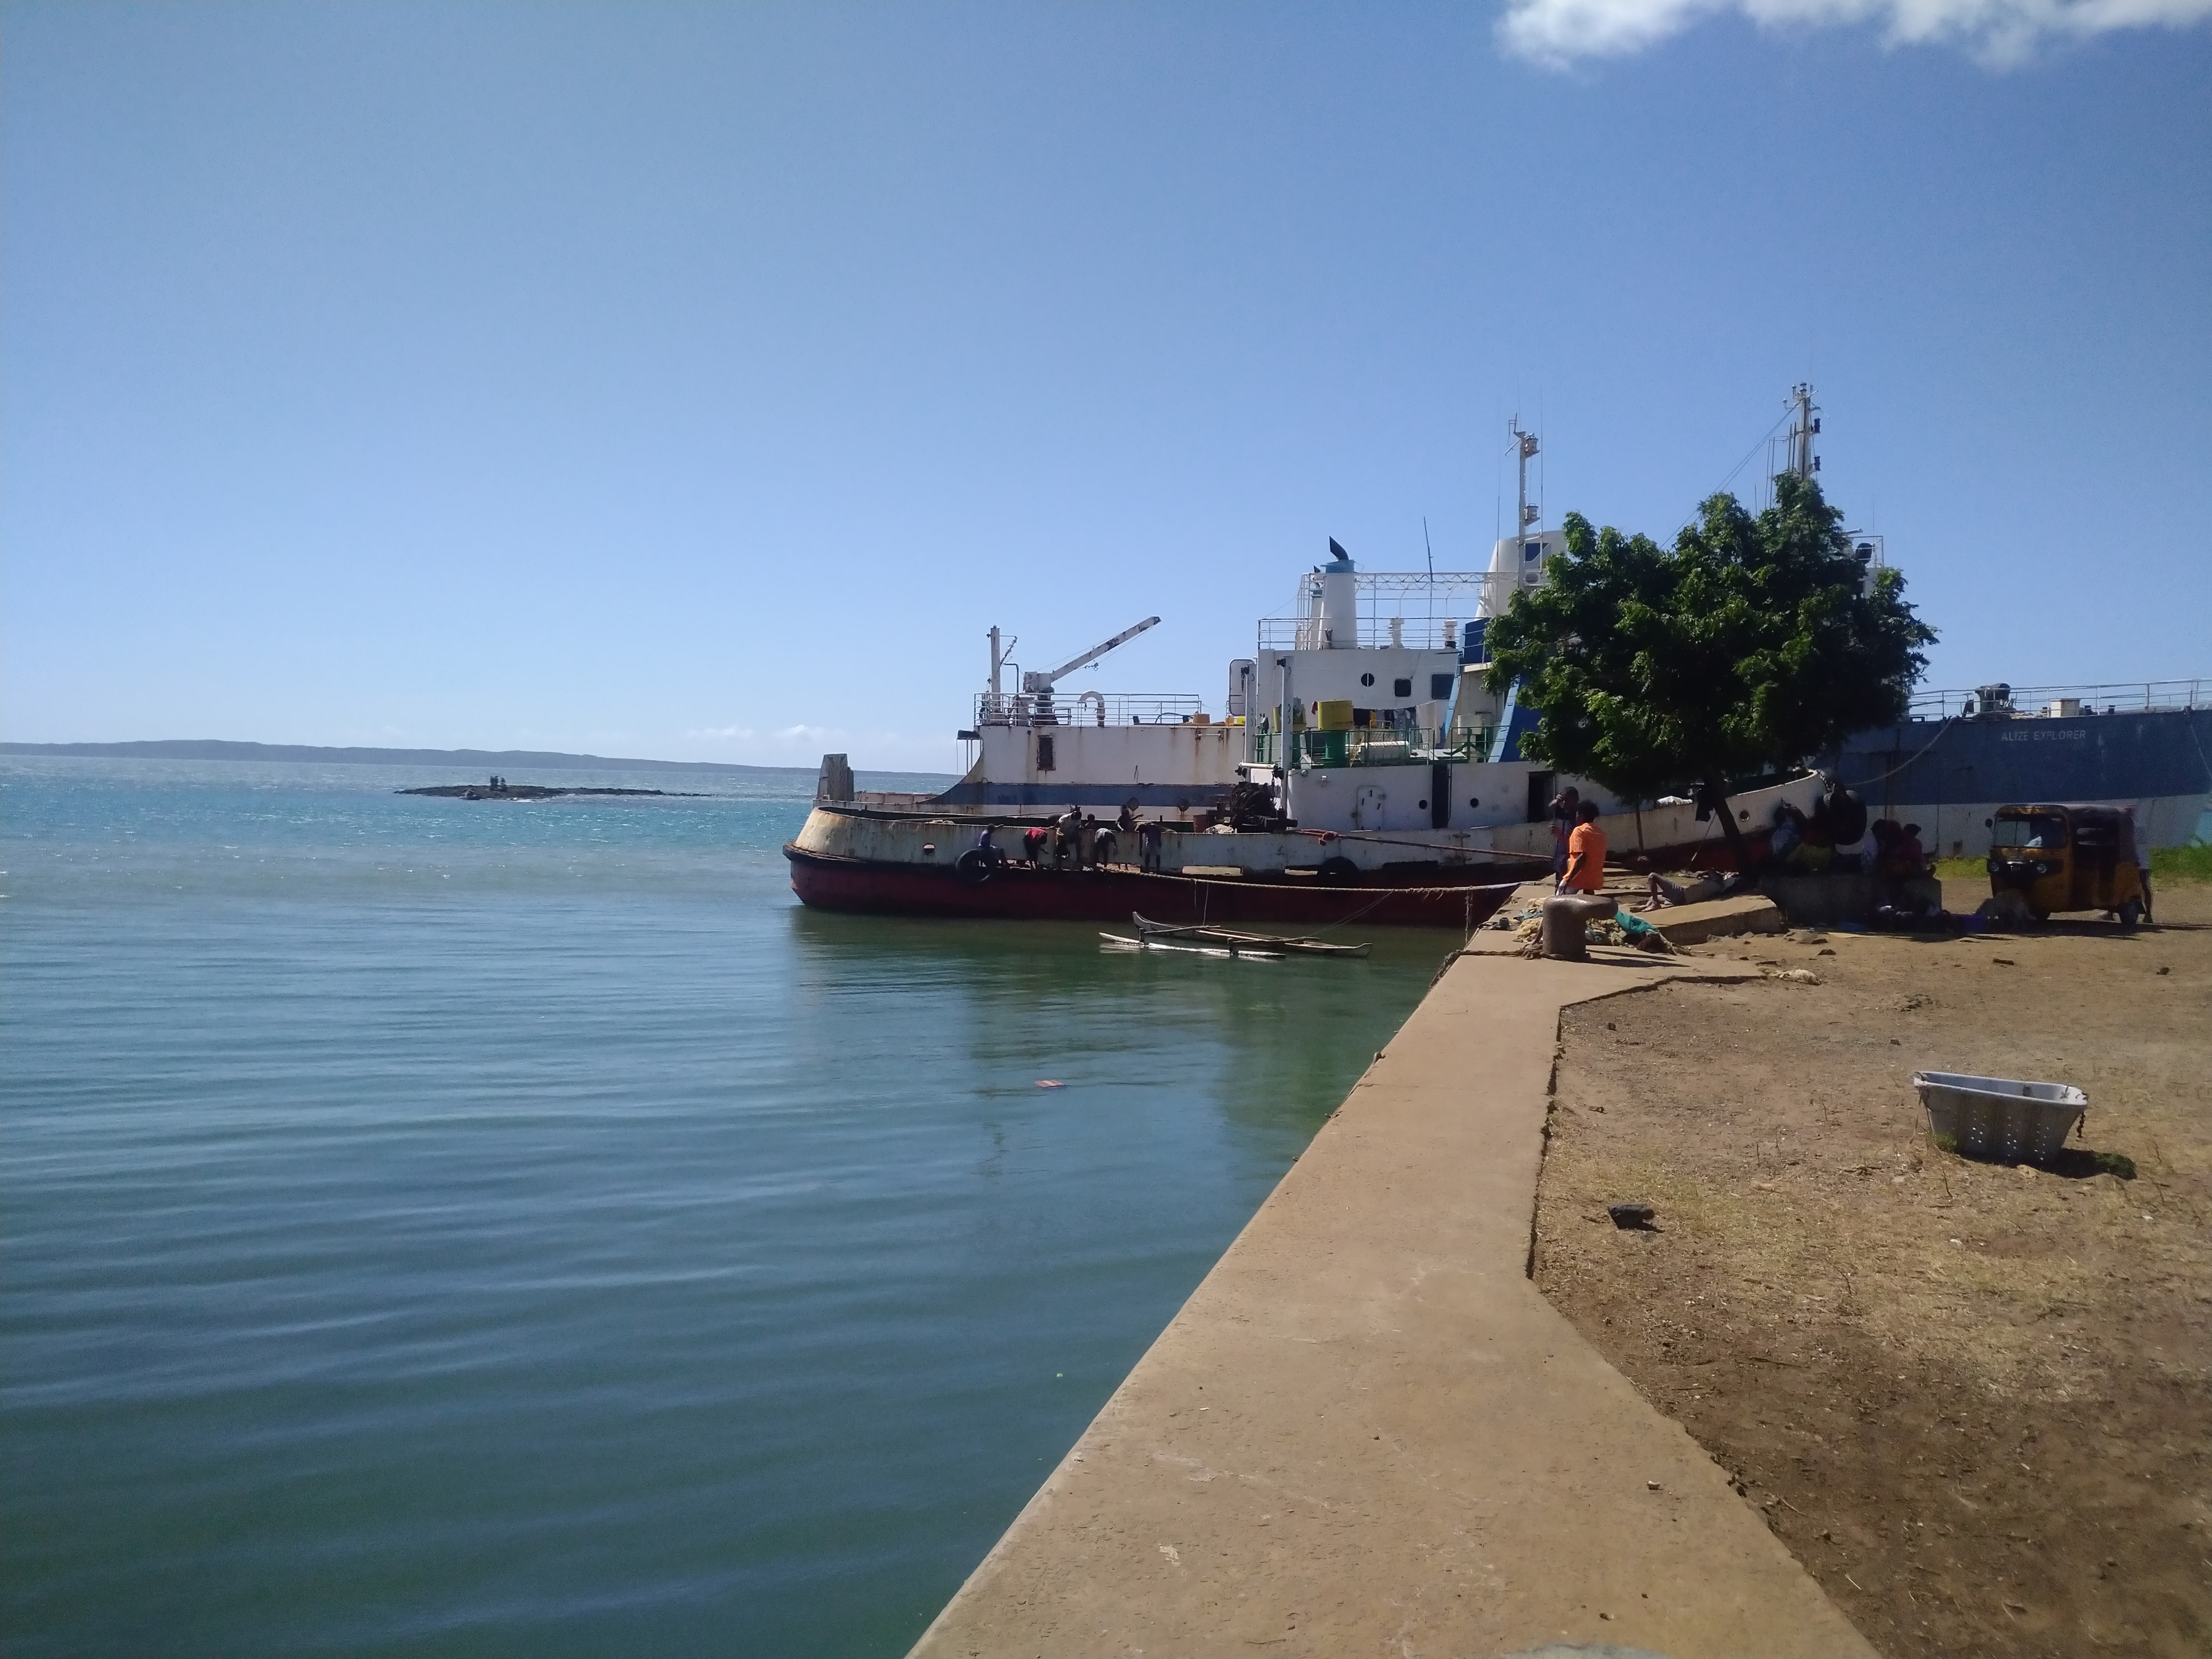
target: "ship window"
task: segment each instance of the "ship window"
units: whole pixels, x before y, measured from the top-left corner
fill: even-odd
[[[1401,697],[1410,697],[1413,692],[1413,683],[1410,678],[1397,678],[1394,683],[1393,695]]]
[[[1373,674],[1370,672],[1364,672],[1360,678],[1360,684],[1364,687],[1371,687],[1375,682]]]
[[[1524,544],[1523,551],[1524,561],[1534,561],[1540,557],[1543,550],[1543,544],[1540,541],[1532,541]]]
[[[1036,770],[1042,772],[1053,771],[1055,767],[1055,740],[1053,736],[1040,734],[1036,739]]]
[[[1430,697],[1431,701],[1447,701],[1452,695],[1454,676],[1449,673],[1432,673],[1430,677],[1431,691]]]

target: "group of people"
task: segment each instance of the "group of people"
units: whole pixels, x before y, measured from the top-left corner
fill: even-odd
[[[1644,910],[1704,902],[1727,895],[1768,873],[1865,872],[1897,881],[1927,874],[1929,862],[1917,825],[1885,818],[1870,822],[1865,803],[1856,793],[1832,778],[1809,813],[1787,802],[1777,806],[1766,856],[1747,873],[1711,873],[1682,880],[1649,872],[1645,898],[1635,908]],[[1563,787],[1550,804],[1553,842],[1553,871],[1556,891],[1596,892],[1603,889],[1607,843],[1596,802],[1583,800],[1574,785]]]
[[[1770,842],[1770,861],[1776,869],[1789,873],[1869,873],[1893,880],[1911,879],[1928,873],[1929,861],[1918,824],[1884,818],[1869,822],[1867,808],[1856,793],[1832,780],[1809,814],[1785,802],[1777,807]]]
[[[1159,819],[1139,821],[1135,799],[1127,801],[1115,818],[1103,823],[1075,805],[1047,824],[1031,826],[1023,832],[1020,843],[1020,860],[1031,868],[1056,870],[1104,868],[1118,861],[1121,840],[1132,837],[1137,843],[1141,867],[1147,872],[1158,872],[1166,824]],[[979,834],[975,847],[994,863],[1004,864],[1006,854],[995,842],[996,825],[985,825]]]

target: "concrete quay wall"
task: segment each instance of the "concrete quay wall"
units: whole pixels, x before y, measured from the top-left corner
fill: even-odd
[[[1873,1652],[1684,1431],[1654,1410],[1536,1291],[1526,1271],[1561,1007],[1671,978],[1734,976],[1733,965],[1602,951],[1589,964],[1472,953],[1455,960],[915,1650],[916,1656],[1167,1656],[1233,1652],[1481,1659],[1559,1644],[1599,1644],[1687,1659],[1869,1659]]]

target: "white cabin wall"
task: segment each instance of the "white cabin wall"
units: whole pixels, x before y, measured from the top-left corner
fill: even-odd
[[[995,783],[1019,783],[1048,790],[1056,783],[1111,786],[1133,783],[1192,788],[1211,793],[1224,790],[1235,781],[1233,766],[1243,757],[1244,727],[1222,725],[1068,725],[1045,726],[986,726],[981,729],[981,775]],[[1036,766],[1038,738],[1052,738],[1054,765],[1048,772]]]
[[[1282,672],[1275,659],[1290,656],[1291,695],[1304,709],[1309,729],[1319,725],[1315,706],[1323,701],[1342,701],[1366,709],[1417,708],[1431,702],[1449,700],[1456,686],[1460,665],[1456,652],[1408,647],[1370,648],[1353,652],[1317,651],[1269,653],[1262,661],[1254,684],[1261,687],[1259,709],[1247,711],[1249,719],[1277,714],[1282,705]],[[1444,676],[1447,684],[1444,699],[1432,699],[1432,676]],[[1394,688],[1399,678],[1410,682],[1410,694],[1400,696]],[[1372,676],[1372,685],[1361,684],[1363,675]]]
[[[1431,830],[1432,767],[1425,763],[1400,766],[1355,766],[1309,769],[1297,774],[1291,787],[1291,812],[1300,829],[1345,831],[1378,829],[1389,833]],[[1547,769],[1522,761],[1494,763],[1454,763],[1451,769],[1453,795],[1448,828],[1453,830],[1502,827],[1530,823],[1528,796],[1531,775]],[[1565,784],[1574,784],[1583,799],[1595,800],[1603,814],[1633,811],[1632,805],[1606,793],[1585,779],[1556,775],[1546,797]],[[1362,787],[1383,792],[1380,823],[1355,824],[1354,811]]]

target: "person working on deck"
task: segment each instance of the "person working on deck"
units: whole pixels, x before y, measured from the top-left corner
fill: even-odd
[[[1140,824],[1138,833],[1141,866],[1145,871],[1157,872],[1161,869],[1161,854],[1165,827],[1160,820],[1153,819]]]
[[[1567,839],[1567,860],[1558,890],[1594,892],[1601,890],[1607,840],[1596,821],[1600,814],[1595,802],[1582,802],[1577,809],[1578,823]]]

